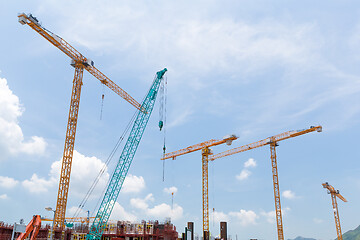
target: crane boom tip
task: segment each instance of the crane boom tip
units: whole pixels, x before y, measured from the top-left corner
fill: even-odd
[[[25,25],[26,23],[26,19],[27,15],[24,13],[19,13],[18,16],[18,20],[20,24]]]

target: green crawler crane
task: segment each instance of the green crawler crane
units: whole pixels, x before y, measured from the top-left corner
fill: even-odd
[[[145,129],[153,109],[159,88],[160,84],[167,69],[165,68],[161,71],[157,72],[151,88],[148,93],[141,106],[142,111],[138,111],[137,116],[124,148],[108,186],[101,204],[87,236],[87,240],[100,240],[103,232],[106,226],[125,179]]]

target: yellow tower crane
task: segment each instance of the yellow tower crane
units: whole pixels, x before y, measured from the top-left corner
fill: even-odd
[[[209,240],[209,206],[208,201],[209,203],[208,196],[208,159],[212,152],[210,147],[226,143],[227,145],[231,145],[232,141],[238,138],[234,135],[227,135],[221,140],[216,140],[214,139],[190,146],[189,147],[165,154],[161,160],[172,158],[174,160],[178,156],[197,151],[202,149],[202,187],[203,195],[202,193],[203,199],[203,240]]]
[[[99,70],[95,67],[93,61],[83,55],[62,38],[41,26],[38,20],[30,14],[20,13],[18,17],[19,22],[23,25],[27,24],[52,44],[71,58],[71,64],[75,69],[68,121],[65,142],[59,185],[55,216],[54,227],[57,228],[63,229],[64,224],[70,177],[72,161],[77,123],[81,89],[82,85],[83,71],[86,70],[103,84],[110,88],[113,91],[138,109],[141,109],[141,105],[122,89]]]
[[[334,216],[335,220],[335,224],[337,233],[338,240],[343,240],[342,235],[340,221],[338,210],[337,202],[336,197],[337,197],[343,201],[346,202],[348,201],[339,193],[339,190],[335,190],[333,186],[329,185],[328,182],[326,182],[322,184],[323,188],[325,188],[328,190],[328,194],[331,194],[332,203],[333,207]]]
[[[225,151],[221,153],[210,156],[208,160],[213,161],[216,159],[247,151],[252,149],[261,147],[266,145],[270,145],[271,157],[272,168],[273,180],[274,194],[275,200],[276,220],[277,224],[278,240],[284,240],[281,207],[280,198],[279,181],[278,176],[277,161],[275,147],[278,146],[278,142],[287,139],[306,134],[314,131],[321,132],[323,127],[319,126],[313,126],[308,129],[292,131],[288,131],[256,142],[232,149]]]

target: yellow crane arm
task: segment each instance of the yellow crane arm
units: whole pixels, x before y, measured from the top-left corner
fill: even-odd
[[[102,83],[112,90],[117,94],[127,101],[132,105],[143,112],[145,112],[145,109],[141,107],[141,105],[126,92],[115,83],[111,80],[104,74],[94,66],[89,65],[85,67],[86,70],[96,78],[102,82],[100,83]]]
[[[18,21],[23,25],[27,24],[28,25],[55,46],[63,52],[68,56],[75,61],[79,61],[86,62],[87,59],[79,52],[63,39],[57,35],[49,31],[42,27],[38,20],[33,16],[31,14],[27,15],[24,13],[22,13],[18,15]]]
[[[96,68],[95,68],[92,60],[87,58],[78,51],[62,38],[41,26],[38,20],[31,14],[27,15],[23,13],[18,15],[19,22],[23,25],[28,25],[55,46],[72,59],[71,64],[75,69],[70,105],[67,129],[66,133],[64,150],[61,169],[55,216],[54,227],[62,229],[64,228],[64,224],[67,201],[70,179],[71,169],[77,124],[83,74],[83,70],[85,69],[108,87],[127,101],[138,109],[144,112],[144,111],[140,104],[133,99],[133,98]]]
[[[190,146],[186,148],[165,154],[161,160],[169,159],[170,158],[174,159],[178,156],[193,152],[195,151],[202,150],[202,189],[203,205],[202,203],[203,209],[203,240],[209,240],[209,212],[208,189],[208,158],[212,153],[209,147],[219,145],[225,143],[228,145],[231,145],[232,141],[238,138],[234,135],[228,135],[224,136],[222,140],[216,140],[214,139]]]
[[[343,201],[346,202],[348,201],[339,193],[338,193],[335,195]]]
[[[276,142],[291,138],[311,132],[316,131],[321,132],[322,130],[322,126],[313,126],[308,129],[292,131],[288,131],[259,141],[228,150],[221,153],[210,156],[209,157],[209,161],[213,161],[216,159],[228,156],[242,152],[244,152],[252,149],[261,147],[269,144],[273,142]]]
[[[172,152],[165,154],[163,158],[160,159],[162,160],[168,159],[170,158],[174,159],[178,156],[182,155],[196,151],[213,146],[219,145],[225,143],[230,143],[238,138],[234,135],[229,135],[231,136],[226,136],[221,140],[216,140],[214,139],[190,146],[186,148],[182,149]]]
[[[322,186],[328,190],[329,194],[333,194],[343,201],[346,202],[348,201],[339,193],[339,190],[335,190],[335,188],[334,187],[330,185],[326,182],[327,183],[323,183]]]
[[[207,161],[213,161],[213,160],[249,150],[267,145],[270,145],[271,158],[273,181],[275,204],[276,217],[278,236],[278,240],[284,240],[283,228],[281,208],[279,183],[278,174],[276,154],[276,150],[277,142],[280,141],[315,131],[322,132],[322,126],[313,126],[308,129],[293,131],[288,131],[259,141],[236,148],[214,155],[208,156]]]
[[[112,81],[104,74],[94,66],[93,61],[92,61],[84,56],[61,37],[57,35],[42,27],[38,20],[30,14],[26,16],[25,12],[18,15],[19,21],[22,25],[26,24],[30,26],[34,30],[63,52],[73,60],[75,66],[75,62],[79,62],[83,64],[84,68],[97,79],[135,107],[140,110],[142,106],[126,92],[122,89],[116,84]]]
[[[342,240],[342,233],[341,228],[340,219],[336,197],[340,198],[342,201],[347,202],[347,201],[341,194],[340,196],[339,190],[335,190],[333,186],[329,185],[328,182],[326,182],[321,185],[328,190],[328,194],[330,194],[331,195],[333,210],[334,217],[337,234],[338,238],[336,239],[341,240]]]

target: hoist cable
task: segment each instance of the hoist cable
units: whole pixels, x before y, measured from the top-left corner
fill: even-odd
[[[127,134],[131,127],[134,121],[139,110],[135,110],[135,111],[131,119],[127,125],[124,131],[119,138],[111,152],[108,157],[104,165],[93,182],[82,201],[81,202],[73,217],[74,218],[78,216],[81,212],[96,186],[99,181],[110,163],[112,159],[122,142],[126,134]],[[92,212],[92,213],[94,213],[99,204],[101,199],[100,197]],[[101,195],[102,197],[106,191],[106,187],[105,187]],[[110,183],[110,177],[107,182],[106,186]],[[147,96],[145,96],[142,101],[143,102],[146,97]],[[115,170],[114,168],[113,173]]]
[[[102,90],[103,94],[102,92],[101,108],[100,115],[100,120],[102,120],[103,107],[104,103],[104,97],[105,95],[104,90],[104,86],[106,85],[102,84],[103,89]]]
[[[167,77],[165,77],[164,81],[163,92],[163,96],[162,100],[163,100],[162,104],[160,104],[164,106],[161,106],[163,115],[162,114],[164,124],[164,128],[163,133],[164,131],[163,138],[163,158],[165,157],[166,149],[166,115],[166,111],[167,105],[166,107],[167,101]],[[165,180],[165,160],[163,160],[163,183]]]
[[[73,217],[78,217],[78,216],[81,212],[81,211],[84,207],[85,204],[91,195],[97,184],[106,170],[113,157],[124,138],[124,137],[129,130],[132,122],[134,121],[134,119],[135,113],[134,115],[122,134],[119,138],[111,152],[108,157],[105,163],[94,180],[83,199],[79,205],[79,206]]]
[[[119,139],[119,140],[114,147],[115,151],[113,150],[111,158],[112,160],[112,158],[122,142],[125,136],[130,129],[131,126],[135,119],[137,112],[138,111],[136,111],[129,122],[126,128],[126,129],[123,134]],[[91,213],[94,213],[99,205],[102,198],[99,198],[94,208]],[[102,197],[105,194],[106,188],[107,187],[105,187],[102,192],[101,195]],[[104,186],[108,186],[109,182],[110,182],[110,178],[109,177],[107,184]],[[112,176],[114,171],[115,171],[115,169],[114,167],[112,174],[109,176]],[[107,166],[109,165],[108,163]]]

